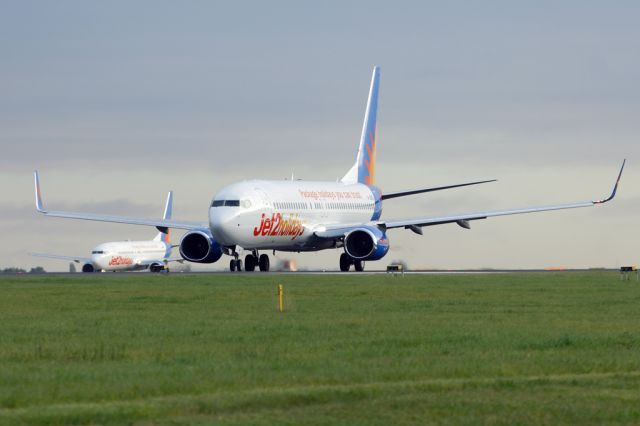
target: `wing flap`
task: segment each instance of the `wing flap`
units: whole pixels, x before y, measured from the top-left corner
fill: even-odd
[[[432,226],[457,222],[461,222],[484,219],[491,217],[531,213],[556,210],[586,207],[594,206],[594,202],[590,201],[589,202],[533,207],[494,211],[471,213],[437,217],[417,218],[399,220],[383,221],[379,222],[380,225],[388,229],[415,226],[421,227],[426,226]]]
[[[175,262],[184,263],[185,259],[181,258],[176,258],[154,259],[148,259],[141,261],[140,260],[137,264],[140,266],[146,266],[146,267],[150,266],[154,264],[165,264],[165,265],[170,262]]]

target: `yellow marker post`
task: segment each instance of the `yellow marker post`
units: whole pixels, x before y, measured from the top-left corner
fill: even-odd
[[[283,312],[284,311],[283,300],[283,285],[279,284],[278,286],[278,290],[279,308],[279,312]]]

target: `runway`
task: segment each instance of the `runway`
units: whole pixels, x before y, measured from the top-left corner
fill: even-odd
[[[586,268],[584,269],[471,269],[413,270],[402,272],[388,272],[385,270],[374,270],[359,272],[344,272],[333,270],[315,270],[293,271],[246,272],[216,271],[209,271],[169,272],[151,273],[147,271],[123,272],[84,273],[80,272],[49,272],[38,275],[59,276],[69,276],[74,275],[91,276],[118,275],[129,276],[144,275],[148,274],[161,276],[170,275],[229,275],[264,276],[287,275],[326,275],[347,276],[370,275],[405,275],[409,276],[414,275],[478,274],[537,273],[587,272],[596,271],[618,271],[617,269],[597,268]],[[32,276],[35,274],[18,274],[19,275]],[[12,277],[15,274],[5,274]]]

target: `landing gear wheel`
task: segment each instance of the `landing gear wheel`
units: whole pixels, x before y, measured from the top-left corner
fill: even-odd
[[[364,268],[365,262],[361,260],[355,260],[354,263],[355,271],[360,272],[364,271]]]
[[[345,253],[342,253],[339,260],[340,270],[343,272],[348,272],[352,263],[352,258],[351,260],[350,256]]]
[[[230,262],[230,270],[231,272],[235,272],[236,270],[236,261],[235,259],[231,259]]]
[[[270,265],[270,261],[268,255],[264,254],[261,254],[259,258],[259,267],[260,271],[266,272],[269,271]]]
[[[256,266],[257,260],[254,255],[250,254],[248,254],[245,258],[245,271],[249,272],[253,272],[254,271]]]
[[[155,273],[159,273],[166,269],[168,270],[165,266],[156,264],[152,264],[149,268],[150,272]]]

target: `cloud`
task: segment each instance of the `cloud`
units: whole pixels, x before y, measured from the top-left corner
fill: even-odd
[[[640,180],[632,159],[640,157],[639,133],[640,89],[636,82],[640,70],[638,4],[539,3],[526,5],[391,4],[368,8],[364,3],[282,6],[267,4],[248,15],[241,4],[210,5],[130,4],[115,2],[92,7],[80,2],[33,6],[19,2],[7,6],[0,17],[0,92],[0,227],[5,243],[0,249],[0,258],[7,262],[26,265],[33,261],[23,253],[44,246],[74,253],[111,238],[148,238],[150,229],[43,218],[34,214],[31,170],[40,168],[46,205],[50,208],[159,217],[167,190],[175,190],[176,218],[205,221],[209,200],[224,185],[247,178],[282,179],[291,175],[308,180],[334,180],[342,176],[352,163],[360,131],[371,67],[377,62],[383,67],[378,125],[378,182],[383,190],[396,190],[498,177],[499,183],[386,202],[384,218],[405,217],[599,198],[610,190],[619,161],[630,158],[617,201],[602,209],[480,221],[468,232],[453,225],[429,228],[422,238],[402,230],[390,233],[391,244],[410,264],[446,267],[616,264],[637,252],[627,236],[637,228],[639,190],[633,183]],[[299,257],[299,266],[336,267],[338,253],[331,251]]]

